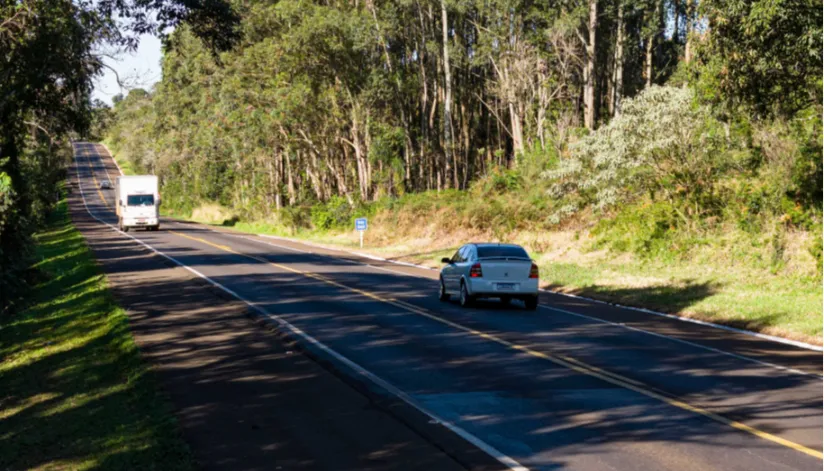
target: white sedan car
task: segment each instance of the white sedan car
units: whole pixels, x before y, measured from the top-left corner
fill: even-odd
[[[446,264],[442,269],[440,275],[440,299],[447,302],[453,294],[459,295],[461,306],[469,306],[478,298],[498,298],[505,304],[514,298],[523,300],[528,310],[537,309],[538,296],[539,269],[521,246],[510,244],[482,243],[471,243],[463,246],[450,258],[443,258],[442,262]]]

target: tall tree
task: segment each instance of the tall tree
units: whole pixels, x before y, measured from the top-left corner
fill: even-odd
[[[444,85],[444,102],[443,123],[444,149],[446,160],[446,176],[448,179],[451,172],[453,178],[453,186],[458,188],[457,167],[453,146],[452,109],[452,84],[451,67],[449,55],[449,27],[447,9],[445,0],[441,0],[442,33],[443,55]],[[452,169],[450,169],[450,161],[452,164]]]
[[[624,14],[625,6],[623,0],[617,0],[617,10],[615,30],[615,48],[613,64],[613,86],[612,90],[613,94],[611,102],[612,107],[611,112],[612,116],[617,116],[621,114],[621,106],[623,95],[623,77],[624,55],[624,32],[625,34]]]
[[[704,70],[705,91],[731,108],[742,107],[763,117],[775,114],[788,116],[805,107],[822,102],[822,10],[820,2],[812,0],[799,0],[780,2],[769,0],[702,0],[701,10],[708,23],[708,38],[702,48],[701,59],[707,66]]]
[[[595,97],[595,74],[596,48],[596,36],[598,21],[598,0],[588,0],[589,12],[587,27],[588,33],[588,41],[586,47],[586,64],[584,74],[584,123],[587,128],[594,129],[595,125],[596,106]]]

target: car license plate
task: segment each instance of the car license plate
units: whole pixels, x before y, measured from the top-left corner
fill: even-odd
[[[146,223],[146,219],[144,218],[138,218],[137,221],[139,223]]]
[[[517,284],[511,283],[497,283],[497,289],[500,290],[511,290],[515,289],[516,285]]]

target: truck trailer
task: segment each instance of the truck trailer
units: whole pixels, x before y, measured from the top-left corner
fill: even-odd
[[[151,175],[142,175],[140,176],[117,176],[115,184],[116,206],[116,213],[118,217],[118,228],[126,233],[130,228],[141,227],[154,231],[159,229],[159,213],[160,199],[157,176]]]

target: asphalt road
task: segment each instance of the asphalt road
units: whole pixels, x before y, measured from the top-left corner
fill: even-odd
[[[822,468],[822,353],[729,331],[567,297],[544,293],[537,313],[486,302],[471,310],[437,300],[437,272],[385,263],[289,241],[264,238],[164,219],[158,232],[131,231],[128,235],[197,272],[284,326],[335,364],[380,386],[433,417],[512,468],[600,470],[676,469],[681,470],[816,470]],[[76,142],[76,171],[89,213],[101,221],[116,226],[112,191],[98,190],[97,181],[114,178],[117,170],[99,146]]]

